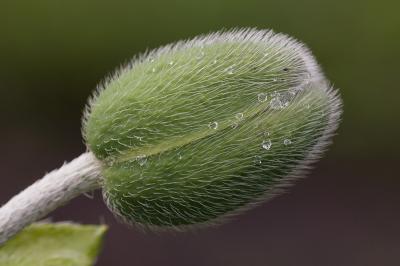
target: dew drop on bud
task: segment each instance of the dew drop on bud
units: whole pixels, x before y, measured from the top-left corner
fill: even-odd
[[[270,102],[270,107],[275,110],[278,110],[283,108],[283,105],[279,97],[278,96],[273,98],[272,98]]]
[[[283,145],[289,145],[293,142],[289,139],[285,139],[283,143],[285,144]]]
[[[264,140],[261,145],[263,149],[268,150],[271,148],[272,144],[271,140]]]
[[[261,156],[256,155],[255,157],[254,155],[254,163],[257,165],[261,165],[262,163]]]
[[[146,164],[147,160],[147,156],[145,155],[138,155],[136,158],[136,160],[140,166],[142,166]]]
[[[218,127],[218,122],[214,121],[216,122],[213,122],[209,123],[208,127],[211,129],[217,129]]]
[[[204,51],[200,51],[200,53],[195,57],[199,60],[201,59],[205,56],[205,52]]]
[[[235,115],[236,119],[240,120],[243,119],[243,115],[244,117],[243,113],[238,113]]]
[[[258,100],[259,102],[263,102],[267,101],[268,97],[266,93],[259,93],[258,96]]]
[[[232,75],[234,72],[234,67],[232,66],[229,67],[224,70],[228,73],[226,74]]]

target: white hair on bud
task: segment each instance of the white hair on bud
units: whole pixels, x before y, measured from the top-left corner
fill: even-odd
[[[195,47],[199,48],[219,43],[233,42],[237,42],[244,45],[264,43],[294,52],[300,57],[304,64],[307,72],[310,74],[308,81],[324,92],[329,100],[328,121],[322,135],[305,158],[296,162],[296,167],[285,177],[277,184],[266,190],[265,195],[261,196],[249,203],[217,218],[203,223],[197,223],[193,225],[184,225],[160,226],[138,223],[124,217],[115,206],[109,202],[107,204],[112,211],[117,214],[117,217],[126,223],[140,227],[144,229],[159,230],[166,230],[173,229],[177,231],[202,227],[220,223],[228,218],[233,216],[281,193],[284,189],[292,184],[294,180],[303,177],[309,170],[314,162],[320,158],[330,143],[340,121],[342,102],[336,90],[328,84],[320,68],[311,52],[304,44],[285,34],[275,33],[271,30],[260,30],[252,28],[243,28],[217,32],[199,36],[189,40],[185,40],[170,44],[160,48],[143,54],[135,58],[127,64],[121,67],[112,75],[99,85],[96,91],[89,102],[84,115],[84,126],[90,114],[90,111],[97,99],[99,95],[112,81],[116,80],[123,74],[133,69],[150,58],[159,58],[160,56]],[[105,201],[109,201],[109,198],[104,194]]]
[[[226,31],[219,31],[207,34],[197,36],[192,39],[183,40],[165,45],[157,49],[151,50],[133,57],[129,62],[118,67],[112,74],[107,77],[99,84],[91,97],[90,97],[83,113],[83,127],[84,129],[92,108],[101,92],[113,81],[118,79],[122,74],[135,68],[135,66],[142,63],[150,58],[157,58],[163,55],[184,49],[196,47],[200,48],[206,45],[210,45],[218,43],[233,42],[233,41],[245,44],[256,43],[267,43],[288,49],[297,52],[303,60],[311,76],[312,81],[319,82],[325,81],[325,78],[322,73],[319,66],[313,56],[311,52],[304,44],[285,34],[281,33],[276,33],[272,30],[261,30],[253,28],[239,28]],[[82,134],[85,138],[85,133],[83,130]]]

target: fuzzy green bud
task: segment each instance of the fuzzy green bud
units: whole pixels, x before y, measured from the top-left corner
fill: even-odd
[[[324,77],[310,52],[300,43],[285,35],[261,30],[245,29],[211,34],[176,43],[148,53],[136,59],[118,71],[100,87],[90,102],[84,120],[83,131],[88,147],[103,164],[103,190],[105,199],[110,209],[127,222],[149,227],[176,228],[213,223],[274,195],[296,178],[301,176],[310,164],[320,156],[337,127],[340,114],[341,101]]]

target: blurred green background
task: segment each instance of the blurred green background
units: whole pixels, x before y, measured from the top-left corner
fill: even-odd
[[[398,137],[400,132],[399,117],[400,77],[399,72],[400,46],[400,2],[386,0],[344,1],[298,0],[264,1],[248,0],[154,1],[2,1],[0,8],[0,87],[2,94],[1,112],[8,120],[5,125],[16,124],[21,127],[33,126],[50,134],[49,124],[69,128],[79,122],[81,110],[87,98],[98,82],[116,67],[138,53],[178,40],[192,37],[198,34],[235,27],[247,27],[270,28],[293,36],[305,42],[313,51],[332,83],[341,90],[345,105],[344,120],[332,151],[335,156],[354,157],[380,157],[395,156],[400,144]]]
[[[168,43],[213,31],[235,27],[254,27],[286,33],[304,42],[311,48],[332,84],[339,89],[344,101],[343,122],[328,154],[309,178],[298,185],[290,195],[281,197],[229,225],[204,234],[201,238],[181,236],[175,238],[153,237],[131,232],[122,225],[118,225],[97,198],[94,203],[79,199],[53,215],[58,220],[68,219],[96,223],[100,214],[104,213],[112,226],[104,255],[98,265],[132,265],[126,262],[134,256],[138,265],[234,265],[263,265],[268,261],[275,265],[399,265],[400,239],[398,210],[399,202],[397,166],[400,146],[400,72],[400,1],[382,0],[279,0],[250,0],[110,1],[0,0],[0,115],[1,120],[0,143],[3,152],[0,156],[3,183],[0,187],[1,202],[5,202],[11,196],[47,171],[76,156],[85,149],[80,134],[80,127],[82,111],[88,97],[99,82],[117,67],[139,53]],[[130,246],[146,255],[130,253]],[[204,245],[217,251],[210,250],[203,256]],[[222,257],[237,254],[230,261]],[[182,254],[181,249],[191,256],[186,259]],[[294,252],[294,257],[287,256],[286,252]],[[271,224],[271,214],[276,222]],[[273,253],[265,253],[264,247]]]

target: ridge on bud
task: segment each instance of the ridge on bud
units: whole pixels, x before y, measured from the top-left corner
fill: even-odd
[[[213,33],[172,44],[140,56],[119,70],[100,86],[88,105],[83,122],[83,132],[88,147],[103,164],[103,194],[109,208],[126,222],[153,228],[182,228],[214,223],[275,195],[295,179],[302,176],[312,162],[319,158],[329,143],[338,125],[341,112],[341,100],[337,93],[326,80],[311,53],[303,44],[283,34],[278,34],[266,30],[238,29],[230,31]]]

